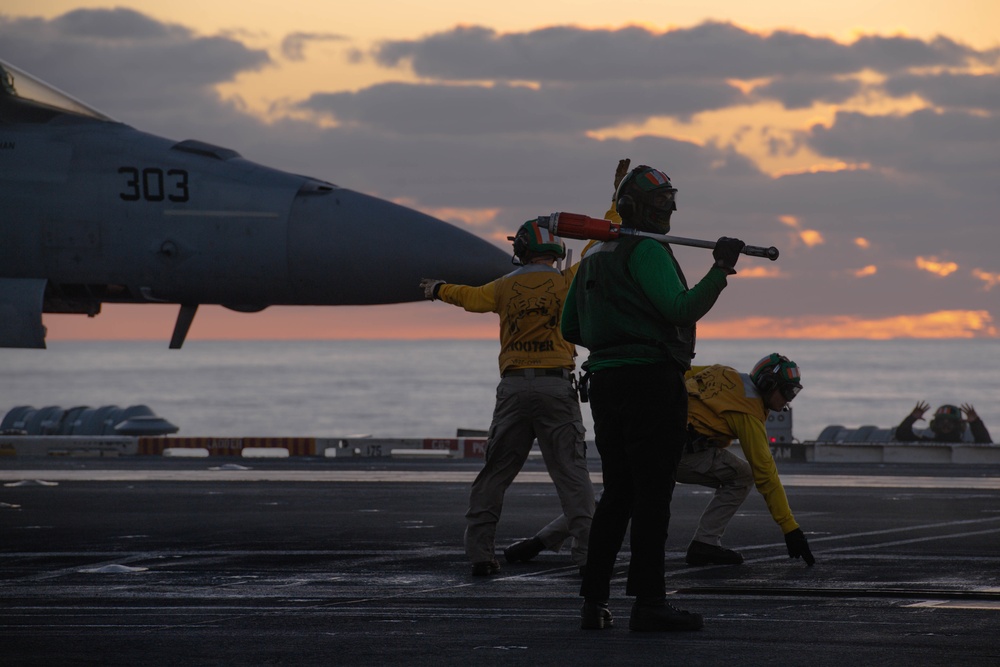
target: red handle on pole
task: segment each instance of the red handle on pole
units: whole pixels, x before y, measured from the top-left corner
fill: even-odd
[[[621,231],[621,225],[616,225],[607,220],[594,218],[580,214],[557,212],[548,217],[548,230],[558,236],[575,239],[607,241],[619,238]]]
[[[711,249],[715,248],[717,242],[651,233],[623,227],[607,220],[594,218],[585,215],[563,212],[554,212],[550,216],[537,218],[537,222],[540,227],[546,228],[555,235],[573,239],[608,241],[617,239],[624,235],[641,236],[656,239],[662,242]],[[778,249],[772,246],[767,248],[747,245],[743,248],[742,253],[750,256],[763,257],[775,262],[779,255]]]

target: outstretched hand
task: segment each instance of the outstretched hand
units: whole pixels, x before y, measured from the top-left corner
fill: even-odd
[[[910,416],[915,420],[919,420],[923,418],[924,413],[930,408],[929,404],[923,401],[918,401],[918,402],[912,411]]]
[[[967,421],[971,423],[972,422],[979,420],[979,418],[974,408],[971,404],[961,404],[961,410],[965,413]]]
[[[420,282],[419,286],[423,290],[424,298],[431,300],[437,298],[437,290],[440,285],[445,284],[444,280],[424,278]]]

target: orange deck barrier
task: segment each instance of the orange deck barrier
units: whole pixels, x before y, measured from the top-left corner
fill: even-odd
[[[240,456],[245,448],[286,448],[291,456],[316,456],[316,438],[310,437],[293,438],[283,437],[257,437],[235,438],[200,437],[139,437],[138,442],[138,454],[143,455],[161,455],[166,448],[202,448],[207,450],[210,456]]]
[[[449,450],[457,453],[462,458],[484,458],[487,438],[474,438],[462,437],[460,438],[429,438],[423,440],[423,449],[438,449]]]

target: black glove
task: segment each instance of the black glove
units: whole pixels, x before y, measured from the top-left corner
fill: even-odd
[[[812,554],[805,536],[802,529],[798,528],[784,535],[789,555],[792,558],[802,558],[808,566],[814,565],[815,559]]]
[[[716,261],[714,265],[724,270],[727,274],[731,275],[736,273],[734,268],[745,245],[743,241],[735,238],[725,237],[720,237],[717,241],[712,253]]]
[[[715,259],[715,265],[730,275],[736,273],[735,265],[740,258],[740,251],[747,246],[743,241],[736,239],[732,239],[727,236],[721,236],[715,243],[715,248],[712,252],[712,255]]]

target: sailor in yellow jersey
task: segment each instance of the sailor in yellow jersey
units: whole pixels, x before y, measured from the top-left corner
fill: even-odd
[[[810,566],[815,562],[804,534],[793,516],[770,449],[765,424],[769,411],[782,411],[802,388],[798,365],[784,356],[774,353],[760,360],[749,375],[721,365],[692,368],[686,375],[689,438],[676,473],[676,482],[709,486],[717,490],[704,511],[686,555],[686,562],[692,565],[738,564],[744,561],[740,553],[720,546],[724,531],[754,485],[762,495],[769,511],[784,535],[789,556],[802,559]],[[739,440],[745,460],[726,450],[734,438]]]
[[[536,437],[564,513],[507,560],[530,560],[543,546],[557,551],[568,533],[572,541],[571,558],[582,571],[586,564],[590,526],[595,506],[594,494],[587,465],[585,435],[574,375],[576,349],[561,336],[560,323],[565,297],[578,265],[560,271],[553,264],[566,256],[565,244],[533,220],[524,223],[512,239],[516,264],[520,267],[493,282],[477,287],[451,284],[428,278],[420,282],[426,298],[441,300],[473,312],[495,312],[500,318],[499,384],[492,423],[490,427],[484,466],[472,484],[464,544],[474,575],[488,576],[501,570],[495,555],[495,536],[505,492],[525,463]],[[560,534],[546,543],[546,534]]]

